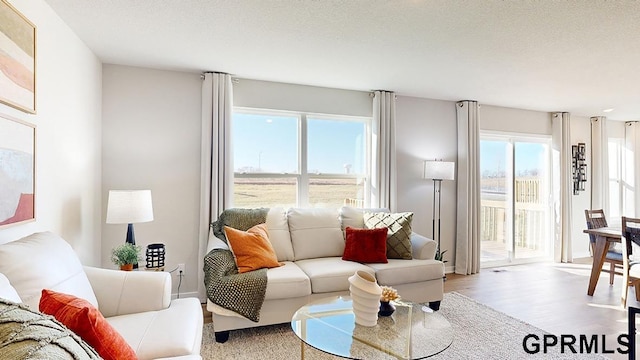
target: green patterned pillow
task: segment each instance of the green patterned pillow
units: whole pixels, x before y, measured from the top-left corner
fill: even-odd
[[[388,227],[387,244],[387,258],[396,259],[412,259],[411,235],[412,231],[411,224],[413,213],[409,212],[399,213],[390,213],[382,212],[370,213],[366,212],[363,214],[365,226],[368,229]]]
[[[54,318],[29,309],[26,305],[15,303],[0,298],[0,359],[12,359],[73,360],[87,360],[100,359],[99,355],[86,343]]]

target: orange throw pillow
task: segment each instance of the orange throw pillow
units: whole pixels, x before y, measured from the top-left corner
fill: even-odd
[[[245,232],[226,226],[224,227],[225,235],[235,258],[239,273],[243,273],[263,268],[270,268],[277,267],[281,265],[278,261],[274,250],[268,238],[266,223],[256,225]]]
[[[43,289],[42,295],[39,305],[40,312],[53,316],[59,321],[94,348],[101,357],[106,360],[122,360],[137,359],[135,352],[131,347],[114,328],[110,325],[99,311],[92,304],[85,300],[71,295],[60,293],[51,290]]]

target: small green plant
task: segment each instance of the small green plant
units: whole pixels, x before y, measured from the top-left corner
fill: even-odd
[[[111,259],[113,263],[120,266],[128,264],[137,264],[141,250],[140,247],[129,243],[125,243],[112,249],[112,257]]]

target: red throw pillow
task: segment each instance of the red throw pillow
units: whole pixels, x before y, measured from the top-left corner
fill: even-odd
[[[361,229],[346,227],[346,241],[345,248],[342,259],[345,260],[366,263],[388,263],[386,254],[387,228]]]
[[[135,352],[131,347],[114,328],[110,325],[99,311],[92,304],[85,300],[71,295],[56,292],[51,290],[43,289],[39,307],[40,312],[53,316],[59,321],[94,348],[101,357],[106,360],[122,360],[137,359]]]

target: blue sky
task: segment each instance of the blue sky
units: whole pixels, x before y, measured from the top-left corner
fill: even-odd
[[[535,143],[515,142],[516,158],[516,174],[529,170],[535,170],[542,171],[545,164],[545,150],[547,145],[540,143]],[[481,174],[488,172],[504,172],[506,161],[506,149],[507,141],[481,140],[480,162]]]
[[[279,116],[240,113],[236,112],[233,116],[233,131],[234,169],[238,171],[261,168],[264,172],[283,173],[297,173],[297,151],[298,117],[285,115]],[[352,173],[364,172],[364,148],[365,124],[361,122],[340,121],[314,118],[310,116],[308,120],[308,167],[310,172],[332,173],[341,174],[345,173],[345,164],[350,164]],[[547,145],[540,143],[516,142],[516,174],[529,170],[541,170],[545,163],[544,158]],[[506,141],[481,140],[481,174],[488,172],[504,172],[506,159]]]
[[[298,122],[296,116],[279,116],[233,113],[233,131],[234,167],[236,171],[249,168],[260,169],[266,172],[287,172],[292,173],[297,171],[297,146]],[[365,124],[361,122],[327,120],[308,117],[308,133],[310,139],[308,143],[308,167],[311,172],[317,170],[322,173],[334,173],[341,174],[345,173],[345,164],[350,164],[352,173],[363,172],[364,164],[364,144]]]

